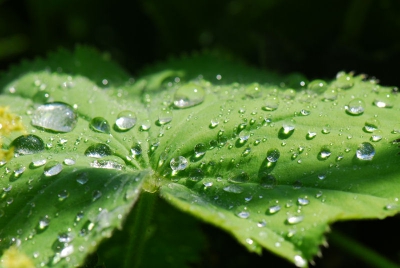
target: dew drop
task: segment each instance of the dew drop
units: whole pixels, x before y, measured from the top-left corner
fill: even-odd
[[[354,84],[354,79],[351,74],[347,74],[344,72],[339,72],[336,76],[336,80],[334,83],[338,88],[345,89],[350,89]]]
[[[109,146],[105,144],[99,143],[98,143],[88,147],[85,152],[85,155],[89,157],[98,158],[99,158],[113,154]]]
[[[360,115],[364,113],[364,109],[365,105],[364,101],[361,99],[352,99],[354,100],[350,101],[348,105],[346,106],[345,107],[347,113],[351,115]]]
[[[89,179],[88,174],[87,172],[82,172],[78,174],[77,173],[76,180],[79,184],[83,185],[87,183]]]
[[[140,143],[137,143],[133,145],[131,149],[132,156],[135,158],[139,157],[142,153],[142,149]]]
[[[375,150],[372,144],[368,143],[369,142],[365,142],[361,144],[360,144],[356,151],[356,157],[361,160],[372,160],[375,154]]]
[[[239,218],[245,219],[249,218],[250,214],[248,211],[241,211],[236,214]]]
[[[315,138],[317,134],[317,133],[312,131],[308,131],[307,135],[306,133],[306,138],[307,140],[311,140]]]
[[[210,123],[209,127],[213,129],[214,128],[218,126],[219,125],[219,121],[216,119],[212,119],[210,122]]]
[[[95,201],[99,199],[102,195],[101,191],[97,190],[95,190],[94,192],[93,190],[92,197],[92,201]]]
[[[246,130],[242,130],[239,134],[239,138],[241,143],[243,143],[248,140],[250,136],[250,132]]]
[[[175,93],[173,102],[175,107],[176,108],[180,109],[192,107],[196,105],[200,104],[204,101],[205,95],[205,90],[201,87],[191,83],[180,87]]]
[[[69,194],[67,190],[62,190],[62,191],[58,193],[58,200],[61,201],[66,200],[64,199],[68,198]]]
[[[242,155],[243,157],[249,155],[251,152],[251,148],[249,147],[248,147],[242,152],[241,156]]]
[[[202,170],[198,168],[196,169],[194,169],[189,172],[188,179],[191,181],[196,182],[200,181],[204,178],[204,174]]]
[[[267,159],[268,161],[273,163],[277,162],[280,156],[280,151],[277,149],[270,149],[267,153]]]
[[[205,144],[201,143],[197,143],[199,144],[196,144],[194,148],[195,158],[199,158],[203,156],[206,152],[207,149]]]
[[[323,94],[323,100],[326,101],[334,101],[336,100],[338,95],[337,90],[332,88],[328,88]]]
[[[166,111],[162,111],[159,115],[158,118],[158,122],[157,122],[159,125],[163,125],[171,122],[172,120],[172,112],[168,110],[164,110]]]
[[[292,215],[288,217],[287,218],[287,223],[290,224],[297,224],[303,221],[304,217],[305,216],[299,215]]]
[[[322,150],[318,153],[318,160],[324,160],[328,159],[331,155],[331,151],[328,148],[324,147],[320,149]]]
[[[382,99],[375,99],[373,103],[373,104],[379,108],[392,108],[393,106],[388,100]]]
[[[67,159],[64,159],[63,163],[68,166],[74,165],[75,164],[75,160],[70,158],[65,158]]]
[[[77,115],[71,106],[67,104],[63,103],[55,102],[57,103],[48,103],[44,105],[39,106],[35,111],[32,117],[31,124],[34,126],[48,130],[56,132],[68,132],[72,131],[75,127],[78,119]]]
[[[325,134],[329,134],[331,130],[330,124],[329,126],[328,124],[324,126],[323,127],[321,131],[321,133]]]
[[[251,84],[245,88],[245,95],[251,98],[260,98],[262,95],[261,88],[259,84],[258,83],[255,83]]]
[[[260,178],[260,183],[261,187],[268,189],[272,189],[275,188],[276,184],[276,177],[271,174],[266,174]]]
[[[364,128],[363,128],[365,132],[371,133],[377,130],[379,125],[379,121],[375,118],[372,118],[368,119],[365,123]]]
[[[296,255],[295,257],[294,255],[294,264],[298,267],[305,267],[307,265],[307,261],[302,257],[300,255]]]
[[[382,136],[378,135],[372,135],[370,139],[370,140],[374,142],[378,142],[378,141],[382,140]]]
[[[25,171],[26,169],[25,167],[21,165],[22,166],[19,166],[15,169],[13,173],[13,177],[16,179],[20,177]]]
[[[309,204],[311,202],[306,198],[298,198],[297,202],[299,203],[297,204],[304,206]]]
[[[43,230],[47,228],[49,226],[50,220],[48,216],[46,214],[46,216],[40,219],[38,225],[39,230]]]
[[[182,156],[179,156],[175,158],[172,158],[170,162],[170,166],[173,171],[178,171],[186,169],[187,165],[188,167],[188,162],[186,158]]]
[[[116,128],[120,131],[126,131],[134,127],[135,123],[136,125],[137,118],[136,114],[134,112],[127,110],[126,110],[119,113],[115,122],[115,124]]]
[[[281,132],[284,137],[287,137],[294,133],[295,128],[295,125],[293,123],[289,122],[285,123],[284,123],[281,129]]]
[[[61,164],[56,161],[51,161],[47,163],[44,168],[44,175],[48,177],[54,176],[58,174],[62,171],[63,167],[62,164]]]
[[[105,118],[101,117],[96,117],[92,119],[89,125],[91,129],[97,132],[109,134],[110,132],[110,126],[108,122]]]
[[[248,182],[250,178],[248,174],[246,172],[242,171],[240,173],[228,179],[230,181],[236,183],[243,183]]]
[[[307,87],[308,87],[308,89],[312,90],[318,93],[320,93],[326,90],[327,86],[327,83],[323,80],[314,80],[310,82]]]
[[[257,223],[257,227],[261,228],[266,226],[267,224],[265,220],[262,220]]]
[[[37,159],[39,160],[35,160],[31,162],[30,167],[32,168],[36,168],[44,165],[45,163],[46,165],[47,160],[45,159]]]
[[[244,190],[243,188],[237,185],[235,185],[231,184],[231,185],[226,186],[222,189],[226,192],[239,194],[243,192]]]
[[[39,137],[35,135],[23,135],[25,136],[20,136],[14,140],[11,144],[12,147],[14,147],[14,152],[20,155],[22,155],[33,154],[38,153],[44,150],[44,144],[43,140]]]
[[[281,210],[281,206],[279,205],[272,205],[274,206],[270,206],[267,211],[267,214],[274,214],[280,211]]]
[[[119,170],[123,170],[124,168],[124,166],[117,162],[110,160],[96,160],[91,163],[90,164],[91,167],[97,168],[110,169]]]
[[[269,97],[267,97],[264,102],[264,106],[262,108],[263,110],[268,111],[274,111],[278,109],[279,105],[279,101],[277,97],[271,96]]]

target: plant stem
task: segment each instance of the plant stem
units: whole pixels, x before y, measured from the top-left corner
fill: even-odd
[[[392,262],[372,249],[366,247],[355,240],[340,232],[334,231],[330,236],[330,241],[343,251],[353,256],[367,264],[372,267],[387,268],[399,268],[400,266]]]
[[[124,267],[127,268],[135,268],[140,266],[142,254],[145,246],[146,241],[148,237],[147,231],[151,221],[154,207],[157,197],[155,193],[142,192],[136,205],[134,209],[128,217],[126,224],[126,228],[129,228],[128,246],[125,252]]]

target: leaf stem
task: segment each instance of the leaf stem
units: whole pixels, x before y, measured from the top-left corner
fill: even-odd
[[[371,249],[366,247],[355,240],[344,234],[337,231],[333,231],[328,240],[334,244],[343,251],[353,256],[367,264],[372,267],[387,268],[399,268],[400,266],[394,263],[386,258],[375,251]]]
[[[142,192],[136,205],[134,210],[130,214],[125,225],[129,230],[129,237],[128,246],[125,252],[124,265],[125,268],[135,268],[140,266],[142,254],[145,246],[146,241],[148,237],[148,228],[150,224],[152,217],[154,207],[157,197],[155,193]]]

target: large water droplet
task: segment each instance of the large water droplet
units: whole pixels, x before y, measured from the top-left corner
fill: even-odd
[[[372,144],[367,142],[363,142],[365,143],[360,144],[356,151],[356,157],[361,160],[372,160],[375,154],[375,150]]]
[[[63,167],[61,163],[59,163],[56,161],[51,161],[47,163],[44,168],[44,175],[48,177],[54,176],[58,174],[62,171]]]
[[[137,119],[137,117],[135,113],[131,111],[126,110],[119,113],[115,122],[115,125],[119,131],[126,131],[132,128],[133,128],[136,123]]]
[[[205,92],[203,88],[194,84],[190,83],[180,87],[176,92],[174,96],[174,104],[175,108],[177,108],[181,109],[191,107],[199,104],[203,102],[205,97]]]
[[[270,149],[267,153],[267,159],[268,161],[273,163],[278,161],[278,160],[280,156],[280,151],[277,149]]]
[[[101,117],[96,117],[92,119],[89,125],[91,129],[97,132],[104,133],[110,134],[110,126],[108,122],[105,118]]]
[[[32,168],[36,168],[44,165],[45,163],[46,165],[47,160],[45,159],[37,159],[39,160],[35,160],[31,162],[30,167]]]
[[[339,72],[336,76],[336,80],[334,83],[335,86],[342,89],[350,89],[354,84],[354,79],[352,76],[352,74],[347,74],[344,72]]]
[[[375,118],[371,118],[366,121],[363,130],[364,128],[364,131],[371,133],[378,129],[379,123],[379,121]]]
[[[75,127],[78,119],[77,115],[73,109],[70,105],[63,103],[57,103],[50,103],[43,105],[39,106],[33,114],[31,124],[34,126],[42,128],[48,130],[58,132],[68,132],[72,131]]]
[[[200,158],[201,157],[205,154],[207,149],[205,144],[201,143],[200,143],[196,145],[195,145],[194,149],[195,155],[196,158]]]
[[[35,135],[27,135],[25,136],[20,136],[14,140],[11,144],[12,147],[14,147],[14,152],[21,155],[32,154],[38,153],[44,150],[44,144],[43,140],[39,137]]]
[[[271,97],[267,97],[264,102],[264,106],[262,108],[263,110],[268,111],[273,111],[277,110],[279,106],[279,102],[278,98],[274,96],[269,96]]]
[[[170,164],[171,169],[174,171],[178,171],[186,169],[188,162],[186,158],[182,156],[179,156],[176,158],[171,159]]]
[[[98,143],[88,147],[85,152],[85,155],[89,157],[98,158],[99,158],[113,154],[109,146],[105,144],[99,143]]]
[[[354,100],[350,101],[348,105],[346,106],[345,107],[347,113],[351,115],[360,115],[364,113],[364,109],[365,105],[364,101],[361,99],[352,99]]]
[[[246,172],[242,171],[240,173],[228,179],[230,181],[236,183],[243,183],[248,182],[250,178],[248,174]]]

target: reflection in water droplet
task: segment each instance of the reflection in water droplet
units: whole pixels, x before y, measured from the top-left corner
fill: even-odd
[[[297,224],[303,221],[304,217],[305,216],[299,215],[292,215],[287,218],[287,223],[292,224]]]
[[[119,131],[126,131],[132,128],[133,128],[136,123],[137,119],[137,117],[135,113],[131,111],[126,110],[119,113],[115,122],[115,125]]]
[[[47,163],[44,168],[44,175],[48,177],[54,176],[58,174],[62,171],[63,167],[62,164],[61,164],[56,161],[51,161]]]
[[[270,206],[268,209],[267,214],[274,214],[280,211],[281,210],[281,206],[279,205],[272,205],[274,206]]]
[[[267,153],[267,159],[268,161],[273,163],[277,162],[280,156],[280,151],[277,149],[270,149]]]
[[[374,142],[378,142],[378,141],[382,140],[382,136],[378,135],[372,135],[370,139],[370,140]]]
[[[68,132],[72,131],[75,127],[78,119],[77,115],[71,106],[67,104],[63,103],[47,103],[47,104],[39,106],[33,114],[31,124],[34,126],[57,132]]]
[[[201,143],[200,143],[196,145],[195,144],[194,150],[196,159],[197,158],[198,158],[204,155],[205,154],[207,149],[205,144]]]
[[[264,102],[264,106],[262,108],[263,110],[268,111],[274,111],[278,109],[279,105],[279,101],[277,97],[271,96],[269,97],[267,97]]]
[[[388,101],[390,100],[381,99],[377,99],[372,103],[376,106],[380,108],[391,108],[394,106]]]
[[[203,88],[194,84],[190,83],[180,87],[175,93],[173,102],[175,107],[181,109],[191,107],[199,104],[203,102],[205,97],[205,92]]]
[[[298,198],[298,204],[303,206],[308,205],[310,201],[306,198]]]
[[[324,147],[322,148],[321,149],[321,150],[318,155],[318,160],[325,160],[327,159],[331,156],[331,152],[328,148]]]
[[[295,257],[294,255],[294,264],[298,267],[305,267],[307,265],[307,261],[302,257],[300,255],[296,255]]]
[[[75,160],[73,159],[68,158],[64,159],[63,163],[68,166],[74,165],[75,164]]]
[[[236,183],[241,183],[248,182],[250,178],[248,174],[246,172],[242,171],[240,173],[228,179],[230,181]]]
[[[318,93],[320,93],[326,90],[327,86],[327,83],[323,80],[314,80],[310,82],[307,87],[308,87],[308,89],[312,90]]]
[[[44,144],[43,140],[39,137],[35,135],[27,135],[25,136],[20,136],[14,140],[11,144],[12,147],[14,147],[14,152],[21,155],[32,154],[38,153],[44,150]]]
[[[308,131],[307,136],[306,134],[306,139],[310,140],[316,137],[317,133],[312,131]]]
[[[372,144],[368,143],[369,142],[365,142],[361,144],[360,144],[356,151],[356,157],[361,160],[372,160],[375,154],[375,150]]]
[[[108,122],[105,118],[101,117],[96,117],[92,119],[89,125],[91,129],[97,132],[104,133],[110,134],[110,126]]]
[[[354,100],[350,101],[348,105],[346,106],[345,107],[347,113],[351,115],[360,115],[364,113],[364,109],[365,105],[364,101],[361,99],[352,99]]]
[[[231,184],[231,185],[226,186],[222,189],[227,192],[239,194],[243,192],[244,190],[243,188],[237,185],[235,185]]]
[[[172,158],[170,162],[170,166],[173,171],[178,171],[186,169],[188,162],[186,158],[182,156],[178,156],[177,158]]]
[[[99,143],[98,143],[88,147],[85,152],[85,155],[89,157],[98,158],[99,158],[113,154],[109,146],[105,144]]]

